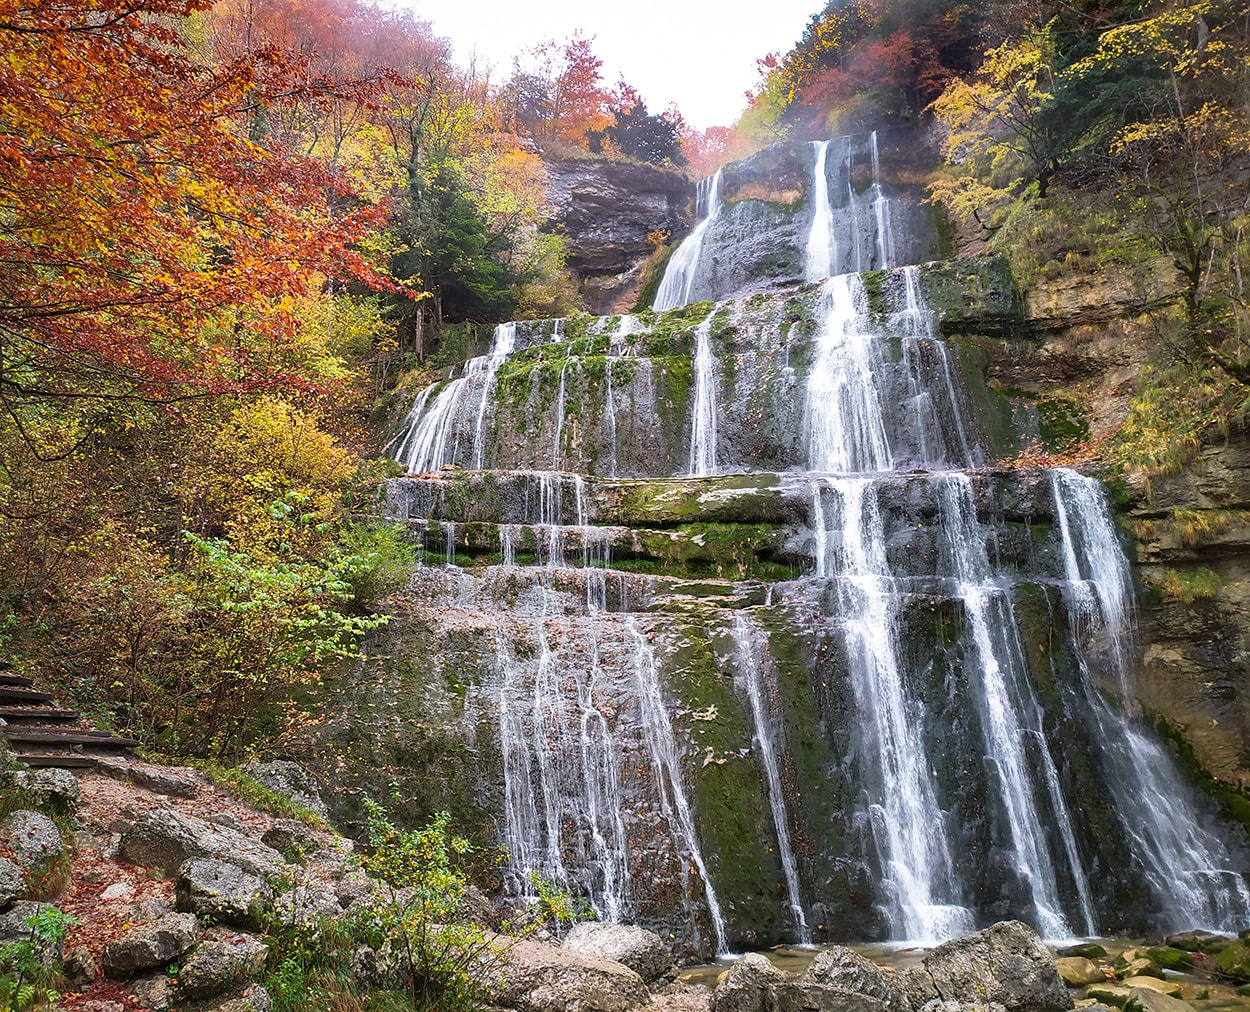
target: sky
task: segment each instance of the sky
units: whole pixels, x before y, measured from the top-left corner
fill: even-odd
[[[419,18],[431,22],[436,33],[451,40],[459,63],[465,64],[476,54],[478,65],[493,64],[492,80],[501,80],[511,73],[513,56],[552,38],[562,41],[578,29],[594,40],[592,48],[603,62],[603,79],[611,86],[622,78],[638,90],[652,113],[661,112],[674,101],[688,122],[699,129],[733,123],[745,106],[745,93],[759,80],[755,61],[771,52],[784,53],[799,40],[811,16],[824,7],[824,0],[770,0],[762,6],[695,0],[401,0]]]

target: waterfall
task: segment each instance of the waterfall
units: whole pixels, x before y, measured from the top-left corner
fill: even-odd
[[[491,353],[466,361],[461,376],[452,379],[432,398],[435,387],[426,388],[418,397],[407,419],[406,432],[394,455],[412,473],[434,472],[446,464],[454,463],[459,451],[457,427],[461,403],[470,389],[481,386],[473,440],[474,467],[482,467],[483,422],[497,372],[501,364],[514,347],[516,332],[515,323],[505,323],[495,328]]]
[[[1046,842],[1038,793],[1043,786],[1063,843],[1070,874],[1078,895],[1084,935],[1095,933],[1094,918],[1087,880],[1079,857],[1071,822],[1041,725],[1040,709],[1027,678],[1023,652],[1006,592],[993,581],[982,529],[977,521],[972,482],[966,473],[952,473],[942,476],[942,521],[947,540],[950,571],[971,626],[982,686],[980,696],[986,755],[995,768],[1001,786],[999,794],[1007,813],[1017,870],[1028,884],[1039,928],[1046,938],[1064,938],[1072,933],[1061,907],[1055,861]],[[1044,773],[1044,785],[1035,784],[1029,774],[1037,764]],[[1028,741],[1036,743],[1032,756],[1025,751]]]
[[[657,663],[654,653],[641,631],[631,622],[629,629],[634,641],[633,669],[644,734],[654,770],[659,804],[679,852],[687,855],[699,873],[716,940],[716,955],[728,954],[724,917],[703,857],[681,769],[681,758],[666,705],[660,688]]]
[[[428,549],[382,646],[414,680],[423,722],[441,691],[446,725],[472,799],[500,798],[495,825],[509,857],[502,876],[511,895],[533,896],[532,872],[586,900],[601,919],[639,923],[671,937],[687,958],[782,942],[877,940],[933,944],[1003,917],[1023,918],[1052,940],[1106,931],[1235,930],[1250,921],[1249,850],[1182,776],[1135,701],[1134,599],[1128,565],[1099,483],[1069,470],[985,467],[1011,450],[1007,404],[985,384],[979,358],[944,340],[925,292],[963,283],[966,299],[995,289],[982,257],[939,270],[910,263],[864,276],[842,272],[919,259],[905,196],[892,197],[875,134],[784,149],[780,166],[812,168],[810,195],[787,220],[778,292],[757,274],[712,313],[524,322],[497,328],[489,354],[471,359],[416,395],[396,455],[410,473],[387,486],[387,507]],[[747,227],[765,216],[749,193],[777,189],[779,176],[734,167],[730,202],[723,202],[721,172],[699,184],[699,224],[672,256],[656,308],[681,306],[728,283],[736,235],[755,257],[764,241]]]
[[[831,276],[837,263],[836,239],[834,235],[832,209],[830,204],[826,162],[830,141],[812,142],[816,153],[813,187],[814,216],[807,242],[804,261],[804,277],[808,282],[818,281]]]
[[[692,416],[692,431],[689,472],[693,476],[708,475],[716,473],[716,383],[710,335],[713,312],[696,327],[696,348],[693,367],[695,386]]]
[[[829,279],[822,287],[821,323],[817,338],[816,360],[808,379],[806,419],[810,442],[809,466],[811,470],[842,473],[885,471],[893,467],[876,380],[881,364],[878,342],[866,331],[867,297],[858,275],[841,275]]]
[[[776,833],[779,854],[785,878],[788,900],[798,942],[803,945],[811,944],[812,938],[800,897],[797,863],[791,843],[786,805],[776,755],[774,728],[779,722],[765,705],[762,672],[765,666],[765,651],[759,643],[762,633],[743,613],[735,616],[732,631],[736,649],[735,661],[746,688],[755,728],[755,744],[766,775],[770,806]]]
[[[500,365],[514,349],[516,336],[516,323],[511,322],[498,325],[495,331],[492,348],[485,369],[485,373],[474,432],[474,468],[482,469],[484,444],[483,433],[483,424],[490,398],[494,390],[496,376]]]
[[[696,201],[697,205],[703,208],[703,216],[694,229],[682,242],[670,257],[653,304],[654,311],[660,312],[686,305],[690,301],[700,259],[705,234],[721,208],[720,192],[722,180],[722,170],[718,170],[713,176],[699,184]]]
[[[1129,571],[1099,482],[1062,467],[1050,474],[1064,569],[1064,595],[1072,618],[1089,707],[1108,746],[1103,754],[1116,789],[1111,796],[1124,829],[1133,843],[1133,856],[1159,903],[1165,930],[1198,929],[1235,933],[1250,919],[1250,890],[1223,840],[1204,825],[1205,820],[1166,750],[1136,726],[1128,715],[1114,712],[1089,680],[1091,664],[1099,654],[1106,657],[1121,694],[1130,691],[1126,654],[1132,611]]]
[[[959,902],[956,879],[919,731],[921,720],[916,703],[908,696],[896,651],[897,638],[894,614],[899,595],[886,560],[883,529],[870,479],[838,478],[824,482],[833,494],[838,539],[830,545],[825,531],[818,535],[829,554],[818,569],[836,578],[837,614],[853,679],[856,702],[868,735],[863,743],[862,761],[874,772],[870,793],[870,827],[884,858],[882,889],[890,905],[885,912],[893,938],[927,945],[974,928],[974,915]],[[819,505],[821,489],[817,484],[814,516],[825,516]]]

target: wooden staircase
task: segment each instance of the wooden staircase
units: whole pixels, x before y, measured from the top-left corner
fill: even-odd
[[[60,707],[51,695],[37,689],[31,679],[14,674],[5,662],[0,662],[0,737],[6,740],[18,759],[29,766],[56,767],[94,767],[101,756],[112,755],[137,747],[138,741],[94,729],[82,722],[77,711]]]

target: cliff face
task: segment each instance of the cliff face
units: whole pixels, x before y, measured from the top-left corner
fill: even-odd
[[[1169,726],[1179,745],[1212,777],[1238,789],[1250,788],[1250,598],[1250,434],[1234,432],[1203,447],[1179,473],[1149,481],[1131,477],[1122,518],[1142,590],[1138,603],[1142,663],[1138,691],[1144,706]],[[1132,276],[1110,272],[1068,276],[1034,283],[1023,294],[1024,318],[1019,332],[983,345],[990,353],[989,379],[1002,390],[1036,396],[1043,410],[1042,424],[1086,427],[1094,438],[1114,432],[1122,422],[1155,339],[1146,312],[1178,287],[1171,264],[1163,257]]]
[[[683,173],[648,165],[613,160],[555,160],[544,163],[548,179],[549,220],[546,229],[565,236],[568,267],[578,281],[584,309],[593,314],[606,315],[625,311],[634,303],[640,284],[640,266],[653,250],[646,237],[653,232],[666,231],[678,237],[690,228],[695,184]]]

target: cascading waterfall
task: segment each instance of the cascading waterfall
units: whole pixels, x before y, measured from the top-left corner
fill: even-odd
[[[515,344],[516,323],[504,323],[495,328],[491,353],[474,358],[465,363],[461,376],[452,379],[431,399],[434,386],[422,392],[409,415],[406,436],[394,453],[395,458],[406,465],[410,474],[434,471],[455,460],[458,453],[458,434],[456,426],[460,405],[466,394],[475,386],[481,386],[479,407],[476,416],[473,457],[477,468],[482,464],[482,423],[498,369]]]
[[[681,767],[681,753],[678,747],[667,707],[660,688],[657,659],[644,635],[631,623],[629,628],[634,640],[633,669],[643,732],[655,774],[655,784],[661,810],[680,851],[689,857],[699,875],[715,937],[715,954],[728,954],[724,917],[703,856]]]
[[[813,284],[785,295],[721,304],[697,324],[624,318],[514,324],[497,329],[491,350],[417,396],[397,457],[416,475],[464,461],[501,470],[407,479],[430,495],[404,515],[445,541],[447,567],[429,565],[420,579],[447,578],[492,635],[452,638],[453,651],[479,652],[503,769],[500,835],[509,853],[508,888],[529,896],[531,872],[587,898],[602,920],[633,920],[680,935],[689,952],[725,952],[757,932],[744,911],[765,911],[760,938],[805,942],[845,932],[929,944],[1008,915],[1028,920],[1053,939],[1119,927],[1117,904],[1141,882],[1154,898],[1130,915],[1135,927],[1234,930],[1250,918],[1244,854],[1221,838],[1166,751],[1132,713],[1133,609],[1127,564],[1098,482],[1069,471],[975,470],[1000,455],[969,360],[940,337],[921,268],[909,265],[869,279],[839,271],[891,264],[902,248],[874,137],[804,145],[815,161],[803,274]],[[671,259],[656,309],[686,305],[728,228],[720,172],[700,185],[701,221]],[[719,817],[780,857],[746,869]],[[734,683],[698,665],[729,638]],[[1090,795],[1109,798],[1110,819],[1086,811]],[[726,475],[727,462],[767,474]]]
[[[1040,709],[1027,678],[1023,653],[1006,591],[994,582],[985,546],[985,536],[977,521],[972,483],[967,474],[954,472],[940,476],[942,523],[947,539],[950,571],[972,629],[981,683],[980,696],[986,755],[995,768],[1010,827],[1017,870],[1029,887],[1037,923],[1046,938],[1064,938],[1072,933],[1060,903],[1055,859],[1048,849],[1037,791],[1044,789],[1063,841],[1065,855],[1079,900],[1083,933],[1095,933],[1091,897],[1065,802],[1060,791],[1041,723]],[[1041,767],[1044,784],[1033,783],[1028,771]],[[1028,742],[1035,743],[1032,755],[1025,750]]]
[[[897,637],[894,618],[899,592],[888,566],[873,484],[867,478],[836,478],[815,484],[813,514],[817,524],[817,575],[834,577],[837,604],[836,617],[847,653],[858,710],[868,733],[863,741],[861,760],[873,772],[868,781],[870,829],[883,856],[885,880],[881,884],[889,908],[885,913],[894,938],[930,944],[972,928],[975,918],[960,902],[955,873],[918,728],[921,721],[916,702],[908,696],[896,649]],[[824,487],[832,493],[834,526],[823,530],[826,512],[821,503]]]
[[[833,215],[830,201],[826,165],[830,140],[813,143],[816,154],[813,189],[814,216],[805,251],[804,268],[805,281],[812,282],[824,279],[835,273],[834,267],[837,263],[837,249],[833,226]]]
[[[881,366],[879,345],[866,328],[867,297],[859,276],[841,274],[826,281],[822,289],[821,325],[817,336],[816,361],[808,378],[806,419],[810,440],[809,469],[837,473],[888,471],[893,466],[876,379]]]
[[[713,176],[699,184],[696,202],[703,211],[703,216],[694,229],[677,248],[670,258],[652,307],[658,312],[686,305],[690,300],[702,249],[705,234],[721,208],[720,192],[722,181],[722,171],[718,170]]]
[[[755,728],[755,742],[766,776],[770,806],[776,833],[779,854],[785,878],[787,895],[797,940],[802,945],[811,944],[812,937],[800,896],[798,870],[790,835],[787,812],[781,777],[777,762],[774,728],[777,722],[765,703],[765,694],[761,672],[765,665],[765,652],[759,643],[762,633],[745,614],[735,615],[732,631],[736,649],[735,662],[745,684]]]
[[[692,431],[689,472],[693,476],[711,475],[716,472],[716,384],[710,334],[713,315],[712,313],[696,327],[696,347],[693,367],[695,386],[692,419]]]
[[[1127,651],[1131,614],[1131,582],[1126,558],[1118,542],[1102,488],[1095,480],[1060,467],[1050,477],[1064,565],[1064,592],[1078,641],[1098,644],[1092,653],[1077,647],[1087,682],[1087,700],[1109,746],[1104,754],[1117,790],[1113,795],[1122,824],[1134,842],[1133,854],[1167,918],[1166,928],[1231,931],[1250,920],[1250,892],[1225,843],[1204,826],[1204,818],[1192,802],[1171,758],[1161,746],[1135,726],[1129,716],[1114,712],[1088,680],[1090,661],[1100,654],[1107,657],[1122,695],[1130,691]]]

